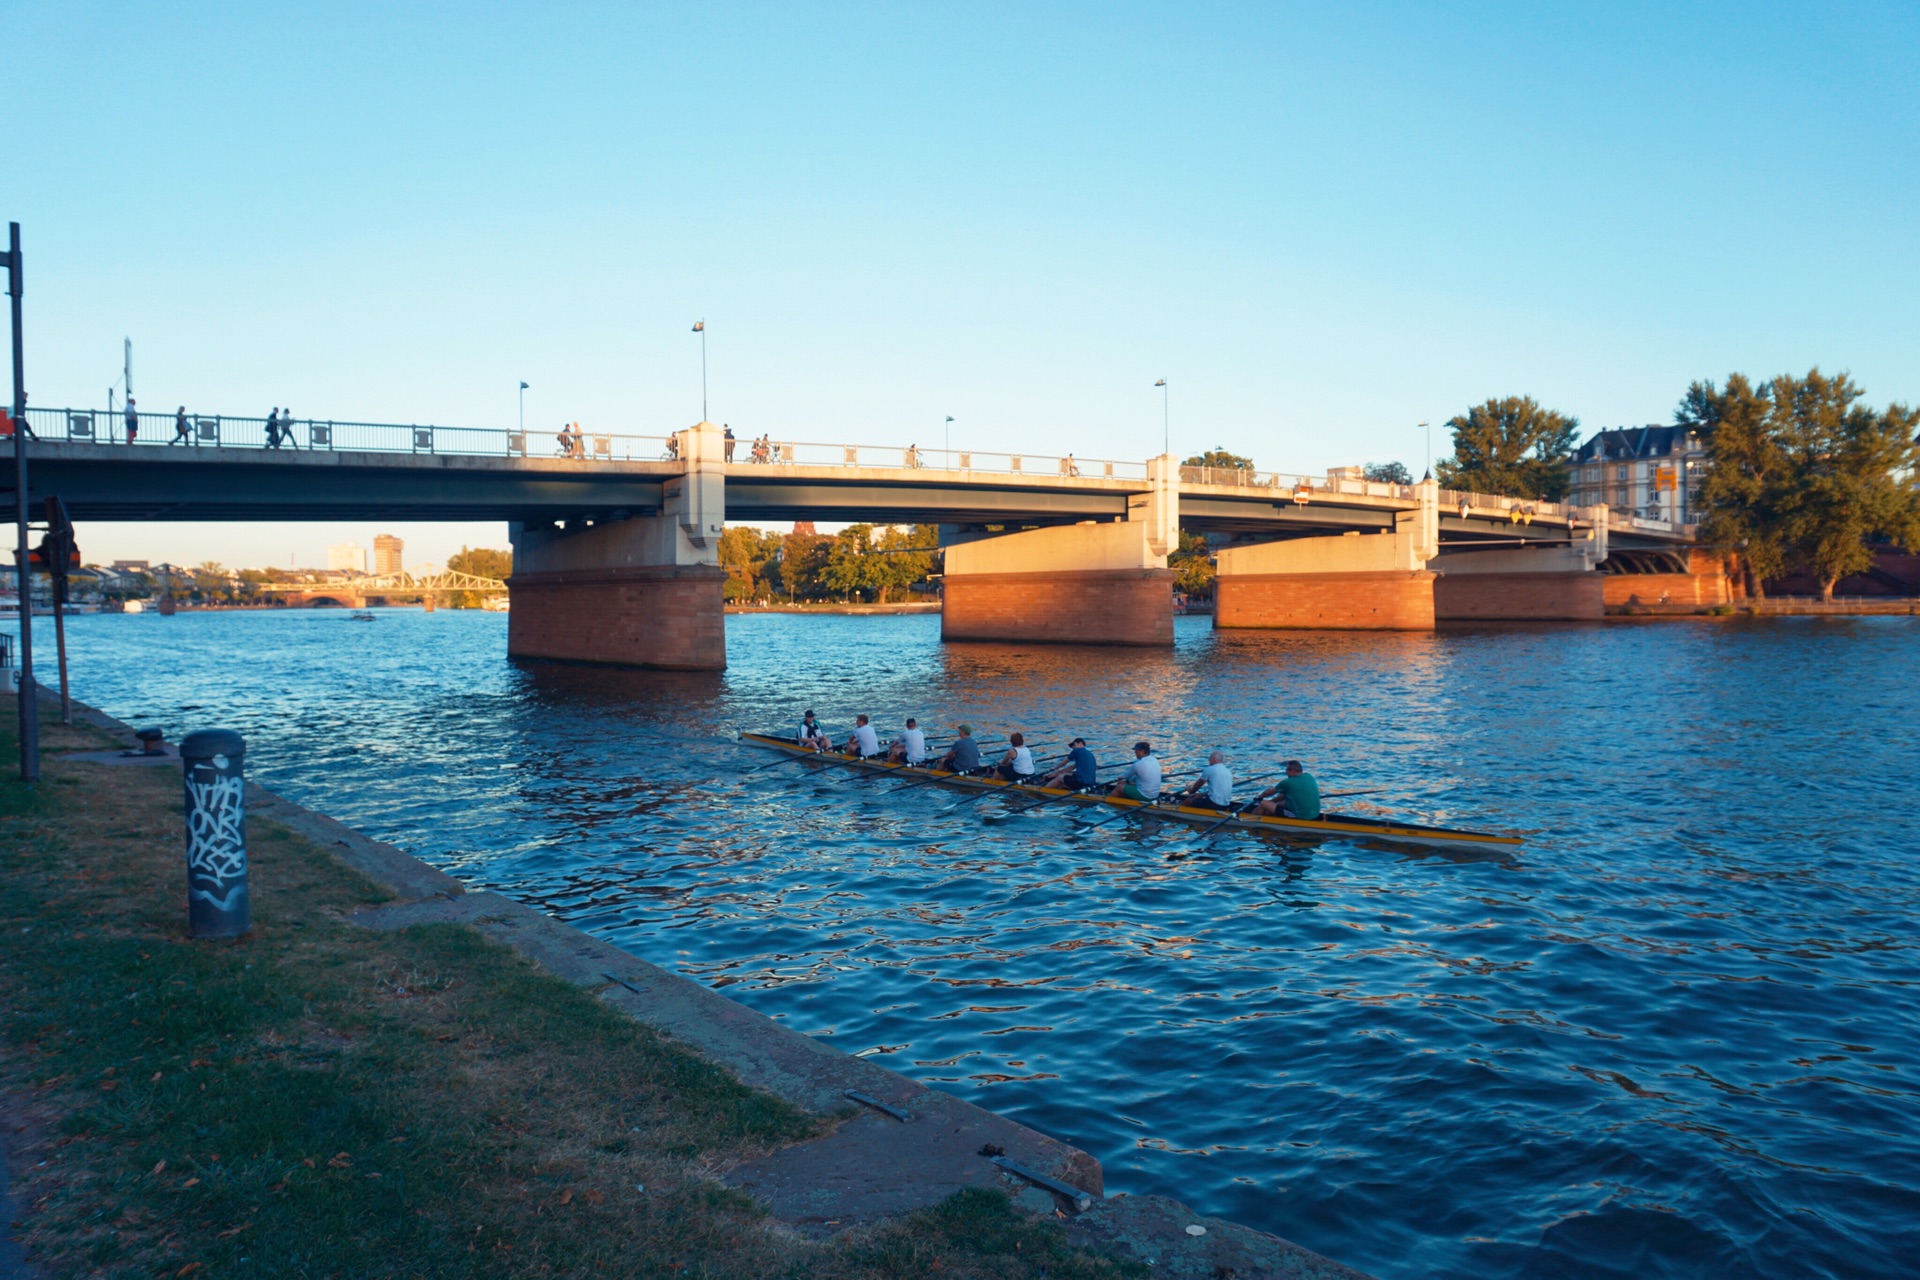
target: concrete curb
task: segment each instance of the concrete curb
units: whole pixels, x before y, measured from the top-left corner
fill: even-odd
[[[603,1001],[732,1071],[744,1082],[836,1122],[831,1132],[723,1172],[722,1179],[764,1201],[774,1216],[806,1234],[820,1235],[927,1207],[966,1187],[1001,1187],[1026,1212],[1067,1217],[1071,1239],[1141,1262],[1165,1280],[1370,1280],[1365,1274],[1266,1233],[1194,1213],[1177,1202],[1159,1196],[1104,1196],[1102,1167],[1091,1155],[1025,1126],[800,1033],[699,984],[494,892],[476,890],[398,849],[250,783],[247,798],[250,816],[273,821],[306,838],[398,899],[357,912],[351,922],[384,932],[424,923],[461,923],[506,944],[555,977],[595,991]],[[992,1154],[1091,1196],[1091,1207],[1076,1214],[1072,1198],[1006,1171]],[[76,701],[73,719],[132,740],[130,727]]]

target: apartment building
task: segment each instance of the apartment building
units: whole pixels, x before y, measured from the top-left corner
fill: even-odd
[[[1699,522],[1698,485],[1707,464],[1707,441],[1697,433],[1682,427],[1653,425],[1597,432],[1572,455],[1569,501],[1578,507],[1604,503],[1623,514],[1685,526]]]

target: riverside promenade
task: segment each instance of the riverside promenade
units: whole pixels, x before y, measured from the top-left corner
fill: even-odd
[[[8,780],[0,820],[20,859],[0,873],[7,1007],[4,1066],[21,1241],[32,1263],[60,1275],[107,1263],[169,1274],[283,1274],[321,1256],[355,1274],[578,1274],[607,1267],[686,1275],[1319,1277],[1353,1280],[1362,1274],[1261,1232],[1201,1216],[1162,1196],[1105,1196],[1100,1165],[1083,1151],[794,1031],[708,989],[492,892],[477,892],[406,854],[256,786],[248,791],[256,928],[241,945],[190,943],[184,937],[178,760],[127,761],[130,728],[82,707],[68,730],[46,700],[45,781],[32,793]]]

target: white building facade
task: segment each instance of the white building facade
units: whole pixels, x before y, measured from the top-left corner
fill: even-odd
[[[1643,519],[1667,522],[1678,528],[1697,524],[1702,516],[1698,506],[1699,485],[1708,464],[1707,439],[1685,427],[1651,426],[1605,430],[1594,435],[1572,455],[1569,502],[1579,507],[1606,503],[1611,509]]]

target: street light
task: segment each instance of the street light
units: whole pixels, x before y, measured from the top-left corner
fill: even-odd
[[[1163,390],[1163,454],[1170,454],[1170,439],[1168,398],[1169,394],[1167,381],[1164,377],[1157,380],[1154,385]]]
[[[706,341],[706,329],[704,318],[692,325],[692,331],[701,334],[702,376],[702,423],[708,422],[707,364]]]
[[[1427,457],[1426,475],[1422,479],[1432,479],[1433,455],[1430,421],[1423,421],[1417,424],[1417,429],[1424,429],[1426,433]]]
[[[526,381],[522,380],[518,382],[519,394],[519,432],[524,438],[524,392],[530,387]]]
[[[946,455],[945,464],[951,470],[952,464],[950,441],[951,424],[955,421],[953,415],[947,415],[944,420],[943,435],[943,451]]]

